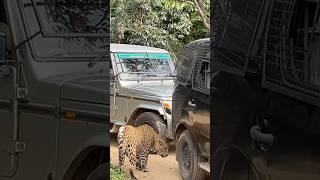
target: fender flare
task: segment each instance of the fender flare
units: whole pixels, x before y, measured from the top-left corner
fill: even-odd
[[[84,159],[94,150],[98,148],[109,148],[109,146],[108,142],[110,142],[110,138],[107,134],[107,132],[105,132],[97,135],[89,139],[81,145],[78,149],[73,155],[71,160],[68,164],[67,169],[63,170],[62,170],[60,179],[61,179],[65,180],[70,179],[73,174],[81,164]]]
[[[142,109],[156,111],[162,116],[164,116],[164,111],[160,105],[139,105],[135,107],[135,108],[130,115],[130,117],[128,121],[134,120],[133,119],[134,117],[137,112]]]
[[[175,129],[175,136],[176,134],[178,129],[182,126],[184,126],[188,131],[190,127],[188,123],[186,122],[191,120],[189,115],[188,111],[187,111],[184,109],[179,113],[178,118],[179,119],[180,119],[179,123],[176,124]],[[186,120],[181,120],[181,119],[185,119]]]
[[[231,144],[233,143],[229,144],[223,144],[218,147],[217,148],[214,152],[212,156],[214,158],[212,158],[215,167],[221,167],[224,169],[224,165],[223,167],[222,164],[215,164],[216,162],[220,163],[224,163],[230,158],[224,159],[227,158],[223,156],[223,154],[230,151],[230,153],[238,152],[241,156],[243,156],[250,165],[254,172],[258,180],[261,180],[261,174],[259,173],[263,172],[262,167],[259,167],[259,163],[261,166],[261,161],[252,159],[253,158],[240,147],[235,144]],[[219,168],[218,170],[215,168],[213,174],[219,176],[222,174],[219,172]],[[219,159],[215,161],[214,160],[214,159]],[[219,177],[213,177],[216,178],[221,178]]]

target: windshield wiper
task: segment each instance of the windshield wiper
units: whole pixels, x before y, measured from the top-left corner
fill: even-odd
[[[107,57],[105,56],[107,55],[104,54],[100,55],[89,61],[88,66],[89,67],[91,68],[92,67],[97,63],[101,61]]]

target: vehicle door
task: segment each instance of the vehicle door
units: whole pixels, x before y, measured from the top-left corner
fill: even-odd
[[[196,57],[196,51],[197,47],[196,44],[187,44],[183,49],[181,55],[181,61],[177,66],[177,75],[175,83],[175,90],[173,94],[173,111],[172,115],[173,125],[173,129],[175,129],[177,124],[181,122],[181,121],[185,121],[187,123],[192,126],[192,123],[191,118],[187,119],[184,119],[183,115],[187,115],[189,110],[188,102],[191,98],[192,91],[191,88],[191,80],[190,82],[192,72],[192,68]]]
[[[116,123],[120,125],[124,124],[126,117],[128,120],[127,113],[128,100],[127,97],[127,92],[124,92],[120,82],[120,76],[121,70],[119,61],[116,53],[112,53],[111,56],[110,77],[111,75],[110,92],[110,106],[111,106],[110,110],[111,116],[110,120],[112,123]]]
[[[192,110],[194,123],[194,128],[197,133],[197,141],[202,149],[201,152],[205,152],[209,154],[210,152],[210,107],[210,65],[210,41],[198,44],[198,51],[197,56],[192,75],[192,98],[188,102],[188,104]]]
[[[0,32],[0,176],[11,176],[15,172],[17,160],[16,151],[17,134],[17,115],[18,117],[17,109],[18,107],[16,93],[17,77],[16,67],[12,66],[5,65],[6,58],[6,49],[5,34],[9,32]],[[0,31],[3,29],[1,26]]]
[[[119,84],[117,81],[116,73],[115,70],[114,66],[115,64],[114,59],[115,54],[111,54],[112,61],[111,59],[110,64],[110,114],[111,112],[110,116],[111,116],[110,120],[113,124],[116,119],[117,114],[118,110],[118,105],[117,96],[119,93]]]

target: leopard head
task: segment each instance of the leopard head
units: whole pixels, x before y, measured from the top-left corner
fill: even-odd
[[[163,157],[167,157],[168,155],[168,145],[164,139],[159,136],[157,136],[155,144],[155,149],[158,155],[162,156]]]

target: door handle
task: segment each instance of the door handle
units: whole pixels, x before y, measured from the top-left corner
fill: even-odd
[[[0,77],[5,77],[9,75],[10,75],[10,70],[9,66],[3,65],[0,67]]]
[[[190,99],[188,102],[188,106],[192,107],[196,107],[196,103],[195,105]]]

